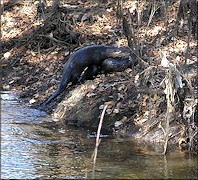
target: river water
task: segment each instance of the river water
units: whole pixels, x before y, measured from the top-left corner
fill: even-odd
[[[31,179],[40,178],[47,179],[51,178],[72,179],[95,178],[108,179],[150,179],[175,178],[182,179],[197,179],[197,155],[176,151],[167,154],[166,156],[160,155],[152,149],[141,145],[130,139],[114,138],[110,136],[103,138],[99,146],[95,168],[93,168],[93,163],[91,158],[95,145],[95,140],[92,136],[92,132],[78,128],[67,126],[51,118],[44,112],[26,107],[20,103],[14,95],[8,92],[2,92],[1,95],[1,179]]]

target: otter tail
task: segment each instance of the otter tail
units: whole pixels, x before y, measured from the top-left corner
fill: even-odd
[[[51,103],[51,99],[52,100],[58,96],[59,96],[59,94],[63,92],[66,88],[66,87],[70,80],[70,77],[67,73],[67,76],[65,75],[62,77],[61,82],[57,90],[44,102],[45,105],[49,103],[50,101]]]
[[[51,99],[52,100],[58,96],[63,90],[59,87],[48,99],[44,102],[45,105],[49,103],[50,101],[51,103]]]

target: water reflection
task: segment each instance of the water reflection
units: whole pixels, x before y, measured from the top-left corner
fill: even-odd
[[[64,126],[61,122],[56,122],[51,119],[43,112],[25,107],[16,101],[15,97],[7,93],[2,95],[2,112],[1,131],[2,135],[1,144],[1,178],[4,179],[51,178],[81,178],[92,178],[92,163],[90,158],[95,147],[95,139],[91,138],[87,138],[87,132],[73,127]],[[197,157],[192,155],[179,152],[170,153],[166,156],[152,155],[152,151],[135,142],[128,139],[123,139],[103,138],[99,147],[96,165],[95,178],[105,179],[108,178],[112,179],[116,178],[125,179],[136,179],[143,178],[149,179],[160,178],[197,179]]]
[[[162,179],[167,178],[190,179],[197,179],[197,156],[192,154],[187,163],[185,159],[186,154],[181,152],[177,152],[171,153],[166,156],[160,155],[147,155],[150,153],[142,151],[145,149],[143,147],[134,142],[129,141],[127,142],[113,142],[107,144],[103,142],[99,149],[97,161],[97,167],[96,178],[118,178],[123,179],[127,178],[136,179]]]

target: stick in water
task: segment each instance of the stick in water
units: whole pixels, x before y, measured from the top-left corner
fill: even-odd
[[[105,112],[108,106],[109,105],[105,105],[101,115],[100,120],[98,127],[96,139],[96,142],[95,149],[92,156],[93,160],[93,178],[95,178],[95,171],[96,159],[97,155],[98,147],[101,141],[100,137],[100,133],[102,126],[102,124],[104,117]]]

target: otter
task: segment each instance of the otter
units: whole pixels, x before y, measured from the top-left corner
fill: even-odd
[[[93,75],[93,72],[95,75],[97,71],[97,67],[101,66],[104,60],[108,59],[109,58],[117,58],[126,57],[130,54],[127,49],[110,46],[102,45],[90,45],[92,46],[87,46],[80,49],[73,53],[69,58],[65,65],[62,78],[61,78],[59,87],[57,89],[50,97],[50,98],[45,101],[44,104],[48,104],[51,100],[55,98],[61,93],[65,90],[69,82],[72,82],[72,84],[76,84],[79,80],[84,70],[87,68],[87,76]],[[108,64],[108,61],[105,63]]]

